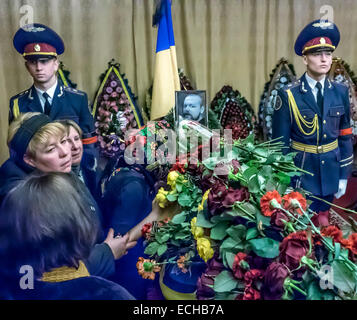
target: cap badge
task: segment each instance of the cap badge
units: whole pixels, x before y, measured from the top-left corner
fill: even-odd
[[[27,26],[23,26],[22,29],[27,32],[40,32],[46,30],[45,28],[41,27],[36,27],[32,25],[33,26],[29,25],[25,25]]]
[[[318,23],[314,23],[313,26],[313,27],[326,28],[332,26],[332,23],[327,21],[326,22],[322,21]]]
[[[34,50],[37,52],[39,52],[41,49],[40,45],[38,44],[37,43],[34,47]]]
[[[325,38],[321,37],[323,38],[320,38],[320,44],[326,44],[326,42]]]

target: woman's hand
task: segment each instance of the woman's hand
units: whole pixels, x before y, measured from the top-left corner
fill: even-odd
[[[129,241],[137,241],[141,236],[141,230],[143,226],[147,223],[150,223],[154,221],[158,221],[163,220],[168,217],[171,218],[180,211],[180,207],[177,202],[174,203],[165,208],[163,208],[159,207],[158,203],[154,199],[152,203],[152,210],[150,214],[146,217],[138,224],[129,231]]]
[[[128,253],[128,250],[132,248],[136,245],[137,241],[133,240],[134,241],[129,241],[129,233],[127,233],[123,236],[118,235],[114,238],[114,229],[110,228],[107,237],[104,241],[111,249],[115,260],[119,259],[120,258],[124,255]]]

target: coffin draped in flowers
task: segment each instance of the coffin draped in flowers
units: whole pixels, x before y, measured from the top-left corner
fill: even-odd
[[[146,252],[151,259],[139,259],[138,271],[146,277],[154,278],[158,272],[164,282],[163,271],[169,266],[171,277],[165,285],[179,292],[183,293],[182,279],[197,279],[195,294],[198,299],[235,299],[239,300],[276,299],[356,299],[357,267],[355,263],[357,251],[357,233],[344,233],[336,226],[330,225],[324,214],[310,211],[306,190],[290,188],[291,178],[303,172],[293,164],[293,153],[285,155],[281,153],[281,143],[272,141],[256,143],[252,134],[245,139],[233,140],[232,150],[223,157],[218,153],[211,153],[209,158],[201,160],[202,155],[212,142],[192,149],[190,154],[199,162],[179,161],[172,165],[166,185],[159,189],[156,199],[160,206],[166,208],[174,204],[179,206],[178,213],[171,219],[145,225],[142,232],[146,242]],[[191,125],[186,130],[195,130]],[[203,261],[207,266],[202,268]]]

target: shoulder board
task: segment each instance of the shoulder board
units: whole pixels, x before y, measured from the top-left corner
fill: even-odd
[[[29,89],[26,90],[21,92],[17,94],[12,97],[11,96],[11,100],[18,98],[28,93],[29,91]]]
[[[63,86],[64,91],[80,95],[85,95],[85,92],[69,87]]]
[[[300,80],[296,80],[296,81],[290,83],[284,88],[285,90],[290,89],[296,87],[300,85]]]
[[[348,84],[344,82],[340,82],[333,80],[329,79],[329,80],[333,85],[337,85],[337,86],[339,85],[343,87],[349,88],[349,85]]]

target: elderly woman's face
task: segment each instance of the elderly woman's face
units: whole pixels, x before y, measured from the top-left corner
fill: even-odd
[[[72,164],[79,164],[81,161],[83,153],[83,146],[81,138],[79,135],[79,134],[76,129],[71,126],[69,132],[68,141],[71,146],[72,162]]]
[[[47,145],[41,145],[37,148],[35,158],[24,157],[25,162],[43,172],[70,172],[72,163],[71,150],[71,146],[68,141],[66,136],[59,138],[53,136],[49,138]]]

